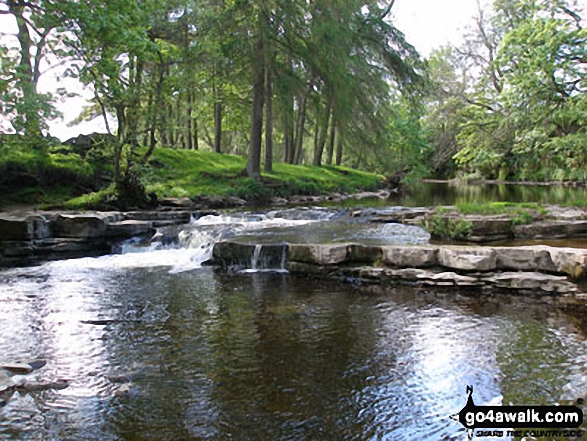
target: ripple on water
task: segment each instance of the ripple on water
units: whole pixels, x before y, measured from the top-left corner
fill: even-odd
[[[528,404],[538,401],[552,402],[578,394],[587,385],[586,340],[562,312],[514,301],[489,303],[481,299],[423,294],[401,289],[389,295],[365,295],[351,287],[330,282],[299,280],[283,275],[256,274],[225,276],[204,268],[172,275],[167,268],[84,268],[80,261],[0,273],[0,353],[11,359],[45,358],[48,365],[33,374],[39,381],[67,378],[72,382],[68,389],[14,396],[1,411],[0,439],[128,439],[131,435],[141,439],[368,439],[463,439],[463,429],[448,416],[463,408],[467,383],[475,386],[475,402],[480,404],[503,394],[505,403]]]

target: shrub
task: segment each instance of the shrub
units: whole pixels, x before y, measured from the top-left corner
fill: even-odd
[[[471,222],[462,219],[458,219],[434,214],[425,220],[423,227],[434,237],[445,238],[453,240],[465,240],[472,230],[473,226]]]

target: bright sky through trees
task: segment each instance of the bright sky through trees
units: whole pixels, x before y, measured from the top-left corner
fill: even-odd
[[[458,45],[467,27],[474,24],[473,18],[476,14],[479,1],[482,7],[489,8],[492,0],[396,0],[393,8],[392,18],[394,25],[406,35],[407,41],[413,45],[423,57],[427,58],[433,50],[449,43]],[[85,101],[83,97],[71,98],[65,103],[57,106],[63,117],[49,122],[51,134],[61,139],[66,139],[81,132],[88,133],[95,131],[105,131],[103,122],[100,118],[90,122],[84,122],[74,127],[68,127],[66,123],[76,118]],[[6,42],[6,35],[16,34],[17,30],[14,18],[9,15],[0,15],[0,28]],[[41,93],[59,87],[71,87],[71,83],[56,85],[55,75],[45,75],[40,82]],[[578,0],[577,3],[582,10],[587,10],[587,0]]]

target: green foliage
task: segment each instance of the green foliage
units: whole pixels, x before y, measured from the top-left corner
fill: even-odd
[[[587,56],[587,31],[578,25],[579,13],[573,11],[573,3],[568,1],[513,0],[496,2],[494,15],[488,20],[480,10],[474,32],[458,52],[458,58],[449,49],[435,54],[430,63],[430,73],[440,80],[440,93],[434,94],[426,124],[436,132],[432,139],[437,152],[454,152],[453,158],[461,174],[472,174],[491,179],[540,180],[584,180],[587,174],[587,102],[585,96],[587,72],[584,61]],[[439,155],[440,162],[450,162],[445,156]]]
[[[472,230],[473,225],[468,221],[464,220],[437,214],[434,214],[424,221],[423,227],[434,237],[443,238],[453,240],[465,240]]]

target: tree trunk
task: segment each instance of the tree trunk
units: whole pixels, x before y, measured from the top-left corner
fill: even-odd
[[[250,143],[246,168],[247,176],[257,180],[261,179],[260,164],[262,140],[264,93],[265,77],[264,69],[265,65],[264,58],[264,44],[262,35],[260,35],[256,45],[255,54],[256,52],[256,62],[252,64],[253,95],[251,117],[251,130]]]
[[[192,121],[192,96],[191,91],[192,90],[188,89],[186,98],[187,98],[186,124],[186,134],[187,146],[188,150],[193,150],[193,144]]]
[[[324,112],[323,118],[319,125],[317,132],[317,142],[315,146],[313,165],[318,166],[322,166],[322,157],[326,141],[327,136],[330,117],[332,102],[331,94],[329,92],[329,95]]]
[[[283,162],[291,164],[294,162],[295,148],[295,141],[294,106],[294,94],[291,87],[288,87],[278,92],[282,97],[282,103],[283,107],[282,114],[282,119],[284,139],[283,156]],[[293,62],[291,54],[287,54],[287,68],[288,74],[293,76]]]
[[[194,127],[193,134],[193,145],[195,150],[199,150],[199,139],[198,122],[196,118],[194,118],[193,121],[193,129]]]
[[[270,71],[268,65],[266,68],[266,102],[265,133],[265,154],[264,171],[267,173],[273,173],[273,125],[272,93],[272,80]]]
[[[174,124],[175,124],[174,120],[174,116],[173,105],[169,103],[168,107],[167,116],[167,125],[166,123],[167,136],[168,142],[170,147],[175,147],[175,135]]]
[[[184,130],[182,129],[184,126],[182,119],[181,99],[178,98],[176,101],[176,127],[178,128],[176,136],[176,143],[178,147],[182,149],[186,149],[186,146]]]
[[[283,162],[290,164],[293,164],[295,146],[294,148],[294,124],[293,120],[294,116],[293,103],[293,96],[288,94],[284,101],[284,108],[282,114],[282,120],[284,137],[283,158]]]
[[[217,100],[214,104],[214,152],[218,153],[222,153],[221,143],[222,133],[222,114],[223,106],[221,101]]]
[[[24,7],[20,2],[13,0],[8,0],[7,4],[10,11],[16,19],[18,30],[17,37],[20,47],[20,60],[16,69],[17,75],[17,84],[20,88],[22,93],[22,101],[24,104],[24,114],[25,120],[23,125],[24,133],[32,135],[41,135],[40,125],[39,106],[38,98],[31,59],[31,50],[33,44],[27,24],[23,15],[24,11]]]
[[[131,75],[129,81],[129,87],[131,87],[131,98],[127,110],[127,139],[129,144],[135,147],[138,146],[138,127],[140,116],[140,106],[142,87],[142,76],[144,63],[138,58],[132,57],[130,65]]]
[[[330,139],[327,153],[327,157],[326,164],[328,165],[332,165],[333,158],[334,154],[335,141],[336,129],[335,112],[333,111],[331,116],[330,129]]]
[[[338,139],[337,143],[336,160],[336,166],[340,166],[342,162],[343,150],[343,146],[342,135],[340,129],[340,128],[337,129]]]
[[[296,129],[295,142],[294,141],[295,150],[294,157],[292,163],[300,165],[302,160],[303,154],[303,141],[304,129],[306,118],[307,96],[303,95],[298,113],[298,117]]]

